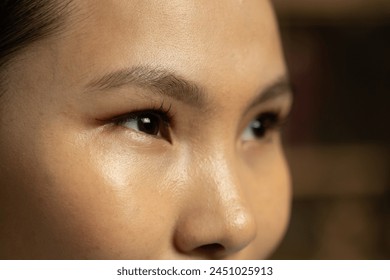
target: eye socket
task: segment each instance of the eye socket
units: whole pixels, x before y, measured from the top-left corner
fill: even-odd
[[[116,125],[131,129],[137,131],[141,132],[148,135],[164,138],[169,140],[169,129],[170,119],[167,114],[161,111],[142,111],[140,112],[136,112],[130,113],[124,116],[118,117],[113,121]]]
[[[242,136],[242,140],[245,141],[260,140],[265,138],[269,132],[278,128],[281,124],[280,118],[278,113],[272,112],[267,112],[259,115],[253,120],[248,125],[243,132]]]

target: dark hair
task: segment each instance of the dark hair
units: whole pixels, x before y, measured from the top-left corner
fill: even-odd
[[[65,16],[68,10],[67,8],[70,4],[70,0],[62,1],[64,0],[1,0],[0,7],[0,74],[12,57],[31,44],[48,36],[59,32],[64,25]]]

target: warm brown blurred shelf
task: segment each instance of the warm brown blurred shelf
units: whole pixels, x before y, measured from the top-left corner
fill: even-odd
[[[289,159],[293,178],[294,194],[294,198],[321,197],[373,196],[378,195],[383,195],[388,189],[390,182],[390,152],[388,148],[374,145],[350,144],[352,145],[334,145],[289,147],[286,152]]]
[[[364,22],[368,23],[383,22],[383,21],[390,22],[390,1],[386,0],[315,0],[296,0],[292,1],[284,0],[272,0],[279,16],[281,19],[290,18],[298,19],[301,21],[311,21],[332,24],[336,24],[354,22]]]

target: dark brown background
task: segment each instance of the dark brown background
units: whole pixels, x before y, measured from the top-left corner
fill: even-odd
[[[294,194],[291,222],[286,236],[280,247],[273,255],[272,259],[390,259],[390,82],[390,0],[274,0],[280,26],[287,61],[295,94],[295,106],[285,133],[286,148],[293,176]]]

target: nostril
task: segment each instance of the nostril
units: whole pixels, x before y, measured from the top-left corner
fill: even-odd
[[[209,244],[203,245],[197,248],[196,249],[195,251],[200,254],[211,255],[219,253],[225,250],[224,246],[220,245],[222,244],[215,243],[211,243],[213,244]]]

